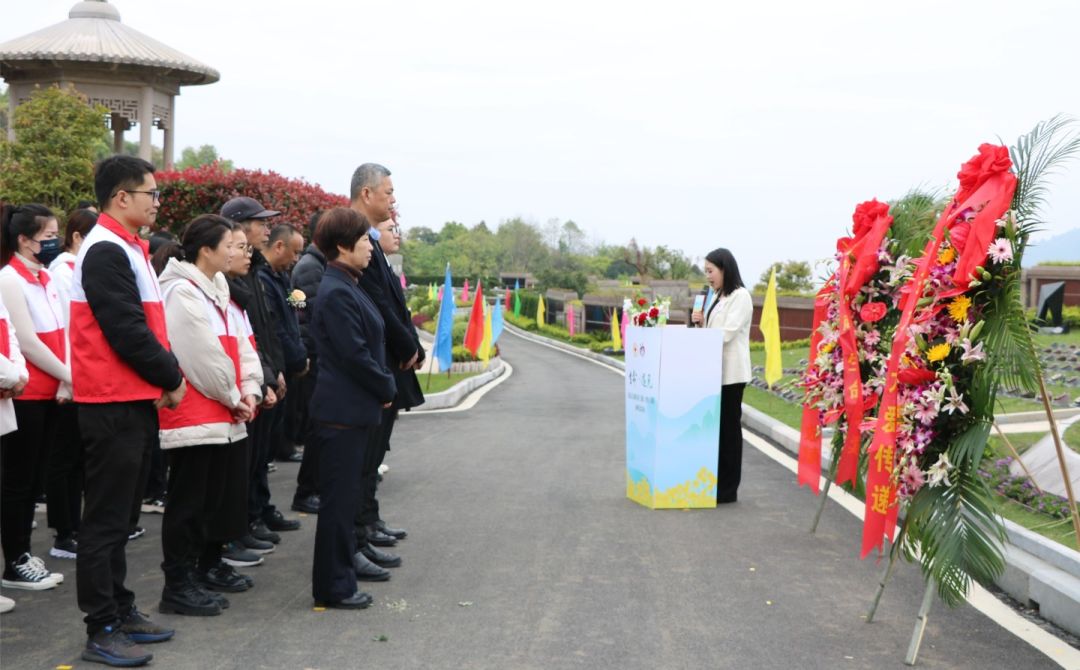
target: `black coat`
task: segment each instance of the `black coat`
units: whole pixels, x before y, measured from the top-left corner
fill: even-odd
[[[253,254],[251,267],[247,275],[231,280],[231,283],[236,283],[248,301],[246,305],[239,300],[237,302],[245,307],[255,336],[258,353],[263,367],[264,385],[275,385],[278,373],[285,373],[285,363],[282,348],[275,333],[273,320],[267,302],[263,285],[258,276],[258,267],[269,267],[267,261],[257,249]],[[231,289],[232,295],[238,295]]]
[[[323,253],[313,244],[309,244],[291,272],[291,288],[301,290],[306,296],[306,308],[298,312],[301,338],[307,350],[309,358],[315,356],[315,346],[308,333],[309,327],[317,302],[318,289],[326,267],[327,262]]]
[[[397,383],[398,393],[393,406],[397,409],[407,409],[421,405],[425,400],[414,370],[400,370],[401,363],[409,361],[414,354],[418,354],[418,361],[424,361],[425,354],[414,326],[398,276],[394,274],[378,242],[373,242],[372,258],[360,281],[360,285],[376,305],[386,325],[386,353],[387,365],[393,370]]]
[[[386,365],[383,321],[371,299],[361,290],[351,275],[334,265],[329,265],[320,284],[321,303],[310,324],[310,333],[316,347],[318,371],[308,415],[315,421],[352,427],[379,425],[382,414],[382,404],[393,400],[397,391],[394,376]]]
[[[258,275],[265,290],[266,301],[274,334],[280,345],[286,373],[293,374],[303,372],[307,362],[307,351],[301,339],[298,319],[295,309],[289,305],[287,297],[290,291],[287,275],[273,271],[269,264],[265,263],[258,268]]]

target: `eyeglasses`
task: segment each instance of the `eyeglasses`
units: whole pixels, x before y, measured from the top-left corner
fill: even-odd
[[[240,249],[246,257],[252,257],[253,255],[254,247],[249,244],[247,245],[243,245]]]
[[[125,192],[132,193],[144,193],[150,195],[154,201],[159,201],[161,194],[161,190],[126,190],[125,188]]]
[[[401,236],[401,229],[399,225],[396,224],[386,229],[387,231],[395,235]]]

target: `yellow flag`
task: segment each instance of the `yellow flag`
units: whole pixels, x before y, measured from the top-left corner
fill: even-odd
[[[536,318],[538,326],[543,326],[545,322],[545,305],[542,293],[539,297]]]
[[[618,317],[618,310],[613,307],[611,318],[611,338],[613,342],[613,350],[618,351],[623,348],[622,343],[620,329],[620,323]]]
[[[765,380],[770,387],[782,377],[782,367],[781,346],[776,289],[775,266],[770,276],[762,310],[759,326],[763,334],[765,346]]]
[[[487,363],[491,356],[491,351],[493,346],[492,337],[492,321],[491,310],[485,302],[484,311],[484,322],[483,337],[479,352],[479,359]]]

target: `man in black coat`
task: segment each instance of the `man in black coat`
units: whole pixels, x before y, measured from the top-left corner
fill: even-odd
[[[415,372],[423,362],[425,355],[409,313],[399,277],[393,272],[385,254],[397,252],[400,242],[400,232],[393,217],[394,194],[389,169],[377,164],[367,162],[356,169],[351,181],[351,208],[362,213],[379,233],[378,239],[373,246],[372,260],[360,281],[361,288],[372,298],[385,322],[386,364],[394,371],[397,391],[393,406],[383,410],[382,421],[370,438],[362,476],[362,504],[358,520],[366,533],[369,544],[391,546],[407,535],[403,529],[389,528],[381,518],[376,493],[378,468],[386,453],[399,410],[419,406],[424,400]],[[391,557],[383,561],[367,556],[378,564],[389,566],[395,557],[367,547],[367,552]]]
[[[281,212],[266,209],[256,200],[246,197],[237,197],[228,201],[221,210],[221,215],[239,224],[253,249],[251,267],[247,275],[239,278],[251,296],[247,310],[264,374],[264,397],[275,397],[278,404],[283,400],[287,391],[285,379],[286,366],[284,353],[276,333],[274,319],[267,300],[265,288],[259,277],[259,269],[269,265],[263,253],[267,250],[270,234],[270,220]],[[270,501],[267,467],[271,443],[271,429],[277,405],[265,405],[248,427],[252,455],[248,514],[252,532],[244,540],[254,539],[262,543],[281,541],[276,531],[297,530],[300,526],[299,521],[286,519]],[[254,565],[262,561],[261,557],[248,551],[239,539],[228,548],[224,556],[225,562],[238,567]],[[251,547],[264,551],[258,544],[248,542]],[[266,394],[267,387],[273,394]]]
[[[317,363],[316,348],[309,329],[317,303],[319,287],[327,266],[326,256],[311,242],[298,260],[291,273],[291,284],[293,289],[303,291],[306,299],[306,308],[298,313],[301,338],[308,353],[310,362],[308,374],[300,377],[294,392],[299,395],[300,411],[298,419],[300,424],[296,437],[305,447],[297,479],[297,486],[292,505],[293,510],[317,515],[320,503],[318,487],[318,447],[309,438],[312,427],[308,410],[317,377]],[[313,216],[309,226],[313,239],[319,214]]]

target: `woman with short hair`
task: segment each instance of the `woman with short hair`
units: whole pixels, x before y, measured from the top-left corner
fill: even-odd
[[[319,289],[319,303],[308,330],[317,350],[318,373],[309,411],[313,424],[311,438],[320,454],[319,473],[320,506],[316,532],[313,571],[313,594],[316,604],[332,608],[361,609],[371,605],[371,596],[357,590],[358,575],[352,560],[357,552],[355,520],[361,497],[360,477],[370,432],[381,420],[382,409],[390,406],[397,392],[394,377],[385,364],[384,323],[375,304],[359,286],[359,279],[371,260],[370,222],[352,209],[334,208],[321,216],[313,239],[328,261]]]

